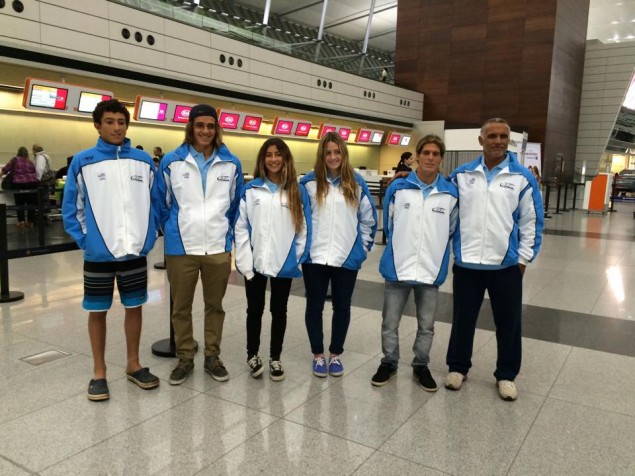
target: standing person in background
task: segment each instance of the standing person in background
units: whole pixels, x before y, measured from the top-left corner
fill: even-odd
[[[12,190],[20,190],[37,189],[39,183],[37,176],[35,164],[31,161],[26,147],[20,147],[17,152],[16,156],[11,159],[2,169],[2,175],[11,174]],[[37,205],[37,193],[28,193],[20,192],[14,194],[15,203],[18,208],[16,211],[17,215],[17,227],[20,228],[27,226],[33,227],[35,220],[35,209],[30,209],[26,211],[20,207]],[[25,222],[25,215],[27,219]]]
[[[319,142],[314,170],[303,177],[300,183],[307,191],[311,205],[312,225],[310,253],[309,259],[302,266],[307,299],[306,304],[305,321],[313,355],[313,374],[318,377],[326,377],[328,372],[335,377],[343,375],[344,369],[340,357],[344,350],[344,344],[350,321],[350,306],[358,271],[372,246],[377,225],[377,217],[374,203],[364,179],[354,171],[350,163],[346,144],[337,133],[329,132]],[[322,315],[329,282],[331,283],[333,310],[328,370],[324,354]]]
[[[401,156],[396,168],[395,173],[404,172],[412,172],[412,166],[415,161],[415,156],[410,152],[404,152]]]
[[[88,327],[94,362],[93,379],[89,382],[88,399],[92,401],[108,400],[110,396],[106,376],[105,352],[107,323],[106,316],[112,304],[115,278],[125,312],[124,326],[127,348],[127,361],[126,372],[128,380],[146,390],[159,386],[160,380],[139,363],[139,347],[142,324],[142,305],[147,301],[147,264],[146,257],[157,239],[157,223],[152,198],[155,176],[153,164],[148,154],[134,149],[126,135],[131,116],[124,105],[115,99],[99,102],[93,113],[94,125],[100,136],[95,147],[75,154],[68,171],[62,208],[64,228],[84,252],[84,294],[83,307],[89,312]]]
[[[271,285],[270,310],[272,314],[269,369],[271,380],[280,381],[285,378],[283,366],[280,359],[287,320],[287,304],[293,278],[301,277],[300,265],[306,258],[308,252],[310,217],[310,205],[305,189],[299,187],[293,157],[285,142],[278,138],[269,138],[260,148],[254,173],[254,178],[243,191],[239,208],[239,216],[235,226],[236,268],[244,276],[247,301],[247,361],[252,377],[257,378],[265,371],[259,353],[261,326],[265,303],[265,294],[268,278]]]
[[[46,181],[49,179],[54,178],[54,173],[51,167],[50,158],[42,146],[38,144],[33,144],[32,149],[34,156],[34,160],[37,176],[38,181]]]
[[[165,154],[162,152],[162,148],[158,146],[157,146],[153,148],[154,157],[152,158],[155,158],[159,160],[159,161],[163,158]]]
[[[399,349],[399,324],[411,291],[414,291],[418,327],[413,348],[414,356],[412,363],[413,375],[423,389],[430,392],[436,391],[438,387],[428,367],[434,332],[434,319],[437,303],[439,286],[445,281],[449,260],[449,240],[456,226],[458,194],[456,187],[441,176],[438,171],[445,152],[445,145],[439,136],[429,135],[421,139],[416,147],[417,169],[407,177],[394,180],[388,188],[384,204],[384,221],[386,229],[387,244],[380,261],[380,272],[385,279],[384,302],[382,317],[382,349],[384,356],[378,369],[370,382],[375,386],[384,386],[397,371],[400,356]]]
[[[476,324],[486,289],[490,298],[496,330],[497,354],[495,376],[500,398],[514,402],[518,394],[514,381],[520,369],[522,352],[521,326],[522,314],[522,281],[526,266],[535,258],[541,245],[543,224],[542,201],[538,184],[529,170],[518,162],[515,154],[507,150],[510,140],[510,127],[504,119],[494,117],[483,124],[478,140],[483,149],[482,156],[453,170],[449,178],[459,190],[459,224],[453,238],[454,265],[453,270],[453,321],[446,362],[450,370],[445,380],[445,388],[459,391],[472,365],[471,359]]]
[[[170,375],[169,384],[178,386],[187,379],[194,367],[195,344],[192,325],[192,304],[199,276],[203,284],[204,312],[204,369],[216,381],[228,381],[229,375],[220,357],[222,333],[225,315],[222,304],[229,278],[234,224],[243,183],[242,167],[238,158],[231,153],[222,140],[222,129],[218,123],[216,110],[206,103],[192,107],[186,127],[184,143],[161,160],[158,173],[157,201],[163,227],[166,268],[173,302],[172,320],[175,336],[176,352],[179,362]]]

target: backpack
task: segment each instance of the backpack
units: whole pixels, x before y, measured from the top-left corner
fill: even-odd
[[[40,179],[40,183],[49,187],[54,187],[56,182],[55,173],[50,166],[49,158],[46,154],[42,154],[46,162],[46,168]]]

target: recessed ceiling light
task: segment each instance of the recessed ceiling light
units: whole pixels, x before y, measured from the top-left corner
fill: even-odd
[[[620,23],[617,21],[612,21],[611,24],[615,24],[613,25]]]

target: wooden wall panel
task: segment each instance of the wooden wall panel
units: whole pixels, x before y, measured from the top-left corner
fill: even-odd
[[[530,134],[530,140],[544,143],[544,161],[552,161],[556,153],[573,154],[575,149],[584,57],[589,0],[444,0],[399,0],[398,7],[395,78],[400,85],[422,92],[426,95],[423,120],[445,120],[448,127],[465,126],[479,127],[483,120],[495,116],[505,117],[517,130],[520,125]]]

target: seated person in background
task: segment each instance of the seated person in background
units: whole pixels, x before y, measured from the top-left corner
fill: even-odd
[[[412,171],[412,166],[415,160],[415,158],[411,152],[404,152],[401,156],[400,160],[395,171],[396,173],[401,172],[408,172]]]
[[[67,156],[67,165],[61,168],[56,172],[55,177],[56,180],[64,178],[67,174],[67,171],[73,158],[73,156],[69,156],[68,158]]]

